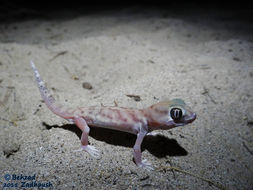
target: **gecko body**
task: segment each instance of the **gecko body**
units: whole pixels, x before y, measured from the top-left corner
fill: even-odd
[[[116,107],[102,106],[95,106],[79,107],[75,109],[68,109],[60,104],[58,104],[45,85],[40,75],[33,62],[31,60],[31,66],[34,72],[37,84],[41,95],[45,103],[50,110],[57,115],[63,118],[74,122],[82,131],[81,142],[81,149],[87,152],[92,156],[97,157],[99,156],[99,152],[95,147],[88,144],[88,137],[90,129],[93,126],[111,129],[131,133],[137,135],[137,139],[133,148],[134,149],[133,154],[136,165],[143,168],[152,169],[151,164],[141,158],[141,144],[145,136],[150,132],[154,130],[165,130],[191,123],[196,119],[196,113],[192,112],[190,108],[186,105],[184,101],[180,99],[174,99],[170,101],[162,101],[147,108],[141,109],[125,108],[114,106]]]

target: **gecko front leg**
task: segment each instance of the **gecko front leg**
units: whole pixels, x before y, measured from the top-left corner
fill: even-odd
[[[99,156],[99,152],[94,146],[88,145],[88,137],[90,129],[87,124],[85,120],[81,117],[77,117],[73,119],[75,120],[74,121],[77,126],[82,130],[81,143],[81,150],[83,150],[87,152],[92,156],[96,158],[100,157]]]
[[[150,163],[146,160],[142,160],[141,149],[141,145],[144,138],[147,133],[148,132],[144,132],[142,131],[137,134],[137,138],[135,144],[133,148],[134,150],[134,160],[137,166],[143,168],[150,170],[154,170],[153,169]]]

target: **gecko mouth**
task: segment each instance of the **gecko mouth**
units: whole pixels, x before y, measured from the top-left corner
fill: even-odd
[[[183,126],[187,124],[191,123],[195,120],[197,116],[196,117],[196,113],[191,113],[191,115],[187,115],[183,116],[180,120],[176,121],[178,120],[171,121],[173,122],[174,126]]]
[[[192,113],[191,115],[187,116],[184,117],[183,120],[184,123],[191,123],[195,120],[197,116],[196,113]]]

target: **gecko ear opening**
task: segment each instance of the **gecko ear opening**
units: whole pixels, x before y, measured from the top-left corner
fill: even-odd
[[[172,108],[170,112],[170,115],[172,119],[176,122],[179,122],[181,120],[183,113],[181,109],[179,108]]]

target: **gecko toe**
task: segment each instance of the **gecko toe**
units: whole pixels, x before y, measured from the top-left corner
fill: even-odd
[[[99,158],[100,154],[100,151],[93,146],[89,145],[88,145],[90,150],[88,151],[90,155],[96,158]]]
[[[100,151],[93,146],[89,145],[85,145],[87,146],[81,146],[82,150],[86,151],[87,152],[93,157],[98,159],[100,156]]]
[[[139,165],[138,163],[138,167],[139,167],[149,170],[150,171],[155,169],[151,166],[153,165],[145,159],[146,160],[142,160],[142,161]]]
[[[146,136],[157,136],[159,133],[155,131],[156,132],[153,131],[149,133],[148,132]]]

